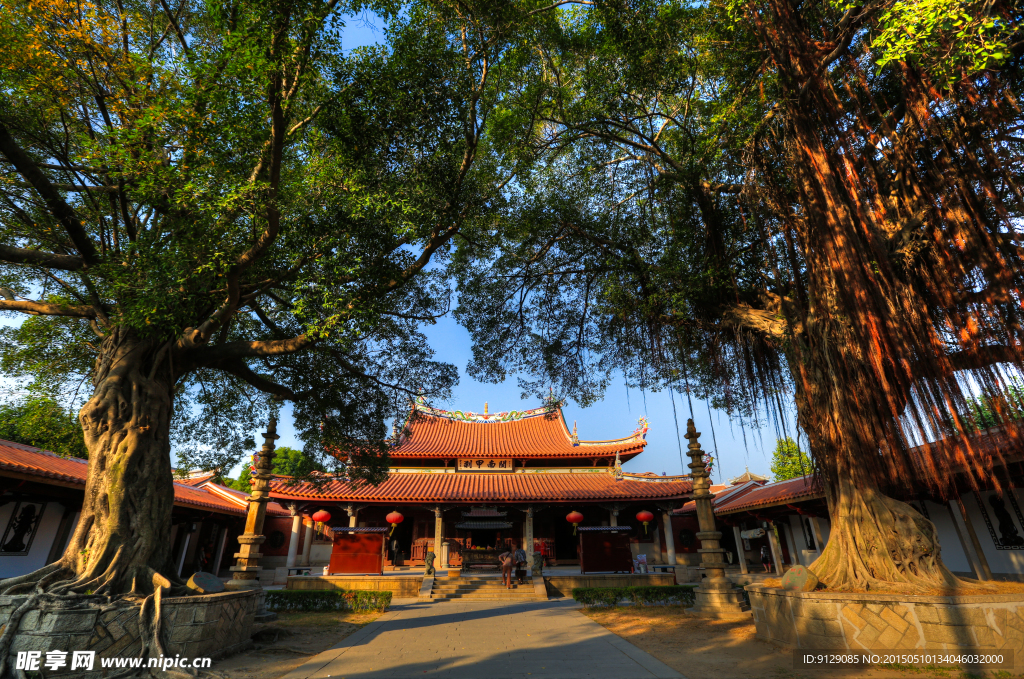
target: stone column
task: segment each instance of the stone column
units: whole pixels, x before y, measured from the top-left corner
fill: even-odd
[[[706,576],[695,591],[696,604],[690,611],[700,616],[721,618],[732,617],[749,617],[749,605],[745,604],[742,591],[734,586],[725,576],[726,563],[723,556],[725,550],[720,547],[721,532],[717,531],[711,501],[714,497],[710,492],[710,476],[706,469],[698,439],[700,434],[696,431],[693,420],[689,419],[687,424],[688,454],[691,459],[689,466],[693,483],[693,497],[695,501],[700,531],[696,534],[702,545],[699,551]]]
[[[620,510],[616,508],[609,509],[610,515],[610,526],[614,527],[618,527],[618,516]]]
[[[742,574],[748,574],[748,569],[746,561],[746,554],[743,543],[739,526],[734,525],[733,529],[740,569]]]
[[[298,514],[294,505],[288,508],[293,513],[287,558],[285,567],[292,568],[296,566],[296,558],[298,554],[298,544],[300,539],[301,515]]]
[[[532,557],[534,550],[534,508],[531,506],[526,509],[526,514],[524,522],[524,531],[523,548],[528,556],[528,560],[532,561]]]
[[[432,552],[435,554],[435,559],[439,559],[441,554],[441,547],[443,528],[443,512],[441,506],[437,505],[434,509],[435,523],[435,533]],[[441,567],[439,566],[435,566],[435,570]]]
[[[314,528],[312,520],[308,518],[308,523],[305,523],[304,529],[303,550],[301,560],[301,565],[306,566],[310,565],[310,558],[314,532]]]
[[[780,577],[783,573],[783,566],[782,557],[783,555],[776,531],[776,527],[774,522],[768,522],[768,527],[766,528],[775,568],[775,571]]]
[[[269,482],[272,476],[275,441],[279,438],[276,434],[276,418],[271,417],[267,432],[262,436],[266,439],[256,463],[256,471],[251,478],[252,493],[249,498],[249,504],[244,533],[238,539],[240,546],[240,552],[235,554],[236,564],[229,569],[234,573],[232,580],[225,583],[226,590],[257,590],[261,591],[259,607],[255,618],[257,622],[264,622],[276,619],[277,615],[266,611],[259,578],[261,554],[258,547],[267,539],[262,533],[269,494]]]
[[[663,513],[663,522],[664,526],[667,557],[667,563],[675,568],[676,564],[676,555],[673,531],[671,520],[671,510],[665,510]]]

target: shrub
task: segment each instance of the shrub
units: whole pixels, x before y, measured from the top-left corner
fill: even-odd
[[[572,593],[573,598],[584,606],[615,606],[623,602],[641,606],[675,604],[691,605],[695,603],[695,598],[693,592],[697,585],[660,586],[642,586],[611,588],[573,588]]]
[[[310,612],[343,611],[364,612],[369,611],[384,612],[390,605],[392,598],[392,591],[356,590],[349,591],[339,590],[270,590],[265,592],[267,609],[276,612]]]

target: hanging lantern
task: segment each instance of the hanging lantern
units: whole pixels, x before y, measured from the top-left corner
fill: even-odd
[[[321,509],[316,512],[311,517],[318,529],[318,533],[326,537],[325,523],[331,520],[331,514],[325,510]]]
[[[573,511],[566,516],[566,520],[571,523],[574,527],[574,535],[576,534],[578,525],[583,521],[584,517],[581,513],[577,511]]]
[[[397,511],[393,511],[386,516],[386,521],[391,524],[391,531],[388,535],[393,534],[395,527],[400,523],[404,521],[404,516]]]
[[[642,522],[645,530],[645,534],[647,534],[647,527],[650,522],[654,519],[654,514],[646,510],[642,510],[636,514],[636,519]]]

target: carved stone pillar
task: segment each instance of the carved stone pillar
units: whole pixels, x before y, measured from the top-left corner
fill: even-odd
[[[700,554],[703,568],[706,576],[695,591],[696,605],[689,611],[703,617],[727,618],[732,617],[749,617],[749,605],[745,603],[742,590],[736,587],[725,576],[726,562],[724,556],[726,550],[720,547],[721,532],[717,531],[711,500],[715,497],[710,491],[710,476],[706,469],[703,452],[698,441],[700,434],[695,429],[693,420],[689,419],[687,424],[688,456],[692,459],[689,465],[693,482],[693,493],[700,531],[696,536],[701,542]]]
[[[226,590],[262,590],[259,580],[261,554],[258,547],[267,539],[263,534],[266,506],[269,496],[269,481],[272,477],[272,471],[276,436],[276,418],[271,418],[267,431],[264,435],[265,441],[256,461],[256,470],[251,479],[252,492],[248,500],[249,504],[244,533],[238,537],[241,551],[235,554],[236,564],[230,568],[234,575],[225,585]],[[276,613],[266,612],[262,594],[256,619],[259,623],[277,619]]]
[[[435,524],[435,534],[433,544],[433,551],[436,557],[441,557],[441,547],[443,528],[443,511],[440,505],[439,505],[434,508]],[[446,564],[442,564],[437,567],[439,568],[443,565],[446,566]]]

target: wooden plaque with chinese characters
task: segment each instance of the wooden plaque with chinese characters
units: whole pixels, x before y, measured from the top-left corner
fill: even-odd
[[[515,468],[514,460],[510,458],[459,458],[457,468],[459,472],[513,472]]]

